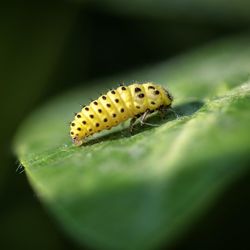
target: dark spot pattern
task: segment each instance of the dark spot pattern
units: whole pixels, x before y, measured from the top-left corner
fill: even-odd
[[[140,106],[136,106],[137,109],[140,109]]]
[[[102,110],[100,109],[97,110],[99,111],[97,112],[102,113]]]
[[[156,95],[159,95],[160,94],[159,90],[157,90],[153,93]]]
[[[104,100],[108,99],[106,97],[106,96],[103,95],[102,98]]]
[[[119,99],[115,99],[115,102],[118,103],[119,101]]]
[[[113,112],[112,117],[115,118],[116,116],[115,112],[114,114]]]
[[[155,102],[151,101],[151,104],[153,105],[157,104]]]
[[[75,126],[75,123],[72,122],[71,125],[74,126]]]
[[[92,113],[89,117],[93,119],[94,117],[94,115]]]
[[[126,87],[123,86],[121,89],[124,90],[126,90]]]
[[[152,89],[155,90],[155,87],[153,86],[148,86],[148,89]]]
[[[111,104],[107,103],[106,106],[110,108],[111,106]]]
[[[81,115],[79,114],[78,113],[77,118],[81,118]]]
[[[95,104],[93,105],[98,105],[98,102],[96,101],[92,102]]]
[[[144,98],[145,95],[142,93],[137,96],[140,98]]]
[[[81,128],[79,127],[76,129],[79,131],[81,131]]]
[[[98,127],[101,125],[98,123],[95,124],[97,128]]]
[[[120,111],[122,113],[125,111],[124,108],[121,108]]]
[[[141,88],[137,87],[135,89],[135,93],[141,92]]]
[[[71,135],[74,135],[74,132],[71,132]]]
[[[106,118],[105,117],[103,121],[106,122],[109,120]]]
[[[84,110],[89,111],[89,108],[87,107],[84,108],[86,109]]]
[[[112,94],[116,94],[116,93],[113,89],[111,92]]]
[[[86,125],[86,121],[82,121],[83,124]]]

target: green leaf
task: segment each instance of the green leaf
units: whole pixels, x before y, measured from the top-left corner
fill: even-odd
[[[110,131],[101,133],[81,147],[74,147],[70,140],[68,122],[73,118],[72,112],[80,110],[79,103],[87,102],[89,97],[97,97],[98,93],[113,85],[110,78],[100,82],[91,83],[89,88],[80,88],[55,99],[33,114],[20,128],[15,141],[15,150],[25,168],[27,175],[39,198],[52,212],[66,231],[79,242],[90,245],[96,249],[151,249],[163,243],[169,243],[189,225],[217,199],[223,190],[235,179],[245,173],[249,159],[250,144],[248,139],[250,119],[250,84],[247,80],[250,69],[250,37],[242,37],[218,42],[152,68],[124,76],[116,77],[117,81],[136,79],[152,80],[169,88],[175,98],[174,109],[179,115],[178,119],[171,111],[163,120],[157,115],[150,117],[149,122],[159,124],[159,127],[137,126],[133,134],[129,134],[127,128],[118,127]]]

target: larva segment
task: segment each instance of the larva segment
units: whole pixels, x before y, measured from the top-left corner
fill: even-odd
[[[118,92],[121,98],[123,104],[126,108],[127,114],[128,112],[128,117],[133,117],[137,114],[134,112],[134,108],[133,101],[129,86],[121,86],[117,88],[117,92]]]
[[[147,109],[148,107],[147,102],[147,98],[146,93],[144,89],[143,84],[133,84],[128,87],[130,89],[132,104],[133,102],[133,112],[136,116],[136,114],[144,113]]]
[[[82,144],[82,140],[79,138],[83,138],[87,136],[87,133],[85,127],[83,123],[85,123],[86,122],[83,116],[82,112],[80,112],[75,115],[75,119],[71,122],[71,131],[70,133],[74,143],[77,145],[81,145]]]
[[[80,112],[76,114],[74,119],[71,124],[71,129],[70,133],[75,145],[81,145],[86,137],[102,130],[109,129],[130,118],[134,120],[139,116],[147,112],[170,107],[173,100],[173,98],[166,89],[158,85],[157,85],[150,82],[142,84],[133,84],[129,86],[120,86],[115,90],[111,90],[105,95],[100,96],[97,100],[91,102],[89,106],[85,106]]]
[[[159,85],[158,85],[151,83],[146,83],[142,85],[144,85],[144,88],[146,92],[148,103],[148,108],[151,110],[155,110],[159,108],[161,106],[169,106],[172,102],[173,101],[169,98],[169,94],[168,91]]]
[[[91,105],[84,107],[81,111],[81,113],[83,117],[84,121],[86,121],[86,124],[83,124],[86,135],[87,136],[91,135],[97,131],[95,130],[94,129],[94,124],[96,123],[95,119],[96,119],[95,113],[94,113],[92,108],[89,106]]]
[[[163,97],[164,95],[164,91],[161,87],[154,84],[154,85],[150,83],[146,83],[148,84],[144,84],[144,88],[147,96],[148,104],[148,109],[153,110],[157,109],[158,108],[162,105],[164,105],[164,101]]]
[[[115,125],[122,122],[126,120],[130,117],[129,114],[128,109],[126,106],[119,93],[117,90],[112,90],[108,92],[107,95],[112,104],[112,114],[117,114],[115,121]]]
[[[94,116],[93,121],[93,133],[99,132],[105,129],[105,125],[103,121],[107,116],[105,110],[105,109],[101,103],[97,100],[96,100],[90,103],[90,109],[93,113]]]
[[[106,128],[110,128],[118,124],[119,120],[118,119],[118,115],[114,106],[108,95],[102,95],[102,96],[98,98],[98,101],[102,104],[105,114],[105,116],[108,120],[106,125],[105,123]],[[105,119],[104,117],[103,119]]]

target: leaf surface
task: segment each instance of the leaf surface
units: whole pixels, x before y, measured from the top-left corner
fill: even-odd
[[[250,70],[250,38],[240,38],[221,41],[174,59],[169,62],[123,76],[92,83],[89,88],[80,88],[54,99],[28,118],[20,128],[15,141],[15,150],[38,197],[52,212],[66,231],[78,241],[91,246],[96,249],[154,249],[162,243],[169,243],[210,206],[233,180],[244,174],[249,160],[250,88],[248,77]],[[157,115],[152,116],[148,122],[160,125],[157,127],[137,126],[131,136],[127,128],[120,126],[95,136],[82,147],[74,147],[70,140],[68,123],[72,118],[72,112],[80,110],[79,103],[87,103],[90,96],[94,98],[108,87],[115,87],[112,81],[129,81],[130,79],[151,80],[167,87],[175,97],[174,111],[178,113],[178,119],[171,111],[163,120]]]

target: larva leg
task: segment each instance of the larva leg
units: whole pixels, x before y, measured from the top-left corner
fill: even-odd
[[[130,121],[130,125],[129,128],[130,134],[132,131],[134,126],[137,119],[137,117],[133,117]]]
[[[145,114],[144,112],[143,114],[140,118],[140,122],[141,126],[143,125],[156,126],[160,126],[156,124],[146,123],[145,120],[146,120],[148,115],[150,114],[150,110],[146,110]]]

